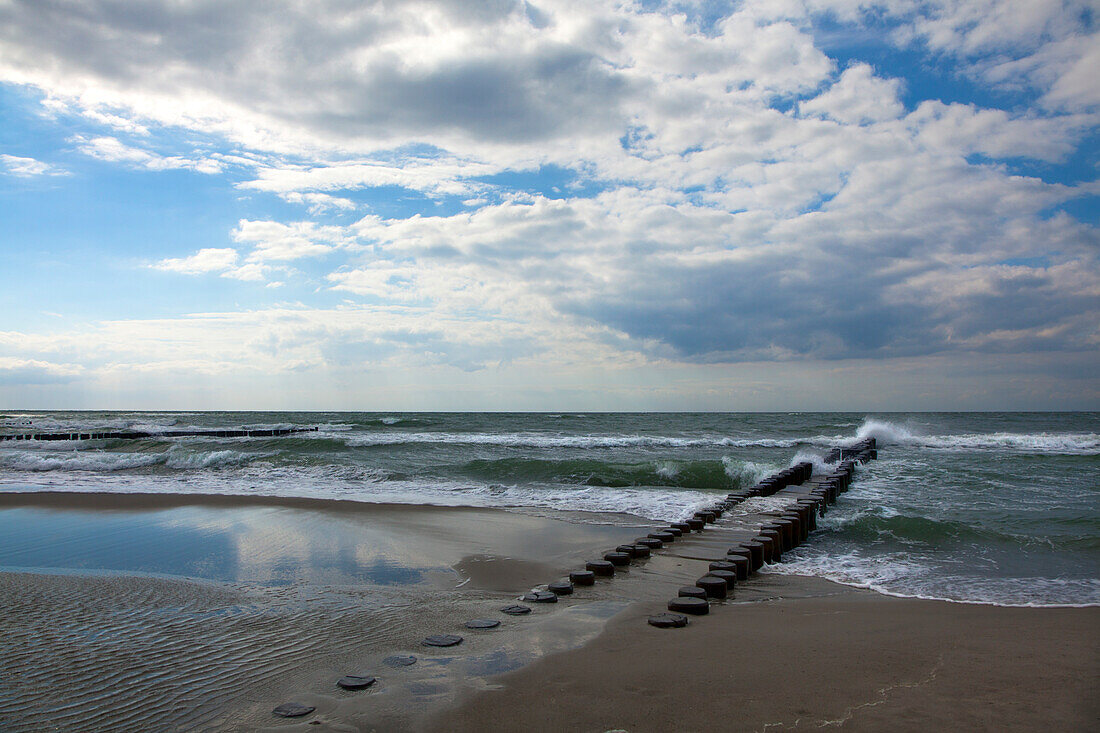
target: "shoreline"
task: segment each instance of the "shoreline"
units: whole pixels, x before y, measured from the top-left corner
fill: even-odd
[[[390,502],[374,502],[350,499],[319,497],[304,497],[258,494],[134,492],[126,491],[56,491],[35,489],[28,491],[0,491],[0,508],[19,506],[31,506],[53,509],[125,509],[144,510],[206,505],[227,507],[256,506],[271,506],[303,509],[374,512],[402,509],[413,510],[431,509],[450,510],[484,510],[489,511],[506,510],[513,507],[490,507],[462,504],[421,504]],[[642,524],[659,524],[655,521],[621,512],[620,516],[631,518]],[[569,516],[572,512],[558,511],[558,515]]]
[[[640,528],[661,526],[664,522],[627,512],[596,511],[580,509],[565,510],[521,505],[488,506],[471,503],[467,504],[379,502],[340,498],[287,496],[272,494],[188,493],[46,490],[0,490],[0,510],[12,508],[36,508],[49,510],[128,511],[154,511],[188,507],[215,507],[235,509],[251,507],[262,507],[324,512],[340,515],[379,515],[418,512],[501,512],[530,517],[538,517],[594,527]],[[606,522],[574,521],[579,518],[589,520],[595,516],[607,518]]]
[[[781,576],[790,577],[798,577],[824,581],[853,590],[864,591],[886,597],[900,600],[925,601],[952,604],[983,606],[996,608],[1045,610],[1050,609],[1079,609],[1100,608],[1100,602],[1066,603],[1009,603],[980,600],[968,600],[919,595],[909,595],[861,584],[839,580],[832,578],[804,573],[793,573],[771,572],[765,569],[764,574],[773,577]]]
[[[364,501],[356,499],[250,494],[188,493],[44,490],[30,491],[0,491],[0,510],[19,507],[52,510],[84,510],[134,512],[163,510],[185,507],[214,507],[233,508],[260,507],[281,508],[345,514],[364,514],[369,515],[416,512],[507,512],[522,516],[549,517],[568,522],[579,516],[587,518],[596,515],[612,518],[619,521],[602,523],[580,522],[595,527],[637,527],[661,526],[662,522],[626,512],[612,513],[581,510],[565,511],[535,507],[511,506],[488,507],[471,504],[422,504]],[[1067,608],[1100,608],[1100,602],[1070,603],[1008,603],[905,594],[811,574],[769,572],[765,569],[764,575],[774,576],[803,577],[822,580],[856,590],[862,590],[891,598],[1004,608],[1056,609]]]

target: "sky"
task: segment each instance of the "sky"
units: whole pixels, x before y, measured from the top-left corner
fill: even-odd
[[[1100,410],[1100,82],[1100,3],[1095,0],[747,0],[743,2],[370,0],[0,0],[0,407],[8,409],[571,410]]]

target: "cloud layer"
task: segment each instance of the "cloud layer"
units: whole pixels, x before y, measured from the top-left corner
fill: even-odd
[[[1094,358],[1100,346],[1100,242],[1094,222],[1070,215],[1075,201],[1095,202],[1100,186],[1068,172],[1096,134],[1100,102],[1092,76],[1100,46],[1093,10],[1084,2],[794,0],[711,3],[389,1],[255,4],[41,0],[0,4],[0,80],[39,92],[45,117],[83,120],[66,145],[77,154],[124,168],[222,177],[245,197],[278,197],[279,215],[240,218],[221,240],[142,262],[149,275],[299,288],[297,299],[231,314],[189,315],[157,322],[157,331],[188,347],[187,358],[135,336],[106,339],[119,324],[7,341],[12,358],[173,367],[234,372],[447,366],[467,371],[534,362],[565,370],[596,364],[657,368],[793,361],[1005,358],[1042,353]],[[971,85],[970,98],[938,93],[904,59],[942,68]],[[211,325],[232,322],[262,336],[242,352],[223,347]],[[6,153],[0,161],[13,176],[42,175],[52,166]],[[873,48],[877,64],[856,57],[859,48]],[[857,51],[836,52],[837,37]]]

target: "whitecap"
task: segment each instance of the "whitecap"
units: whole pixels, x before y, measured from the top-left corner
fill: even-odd
[[[158,454],[124,453],[93,451],[52,451],[48,452],[16,450],[0,452],[0,465],[6,468],[21,471],[43,472],[50,471],[115,471],[155,465],[163,460],[163,456]]]
[[[739,460],[725,455],[722,459],[725,474],[735,481],[738,486],[747,487],[755,485],[765,477],[776,471],[778,467],[769,463]]]

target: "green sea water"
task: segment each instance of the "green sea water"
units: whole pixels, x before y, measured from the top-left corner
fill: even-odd
[[[571,521],[609,523],[627,515],[663,522],[680,518],[716,497],[800,460],[820,461],[831,447],[871,434],[879,441],[879,460],[860,468],[853,487],[821,523],[815,537],[770,570],[818,575],[892,594],[1017,605],[1100,604],[1100,416],[1095,413],[741,413],[627,414],[465,413],[11,412],[0,415],[0,434],[126,430],[160,433],[197,428],[316,427],[317,431],[274,438],[153,437],[136,441],[0,441],[0,491],[89,491],[275,495],[380,502],[501,507],[520,512],[568,513]]]

